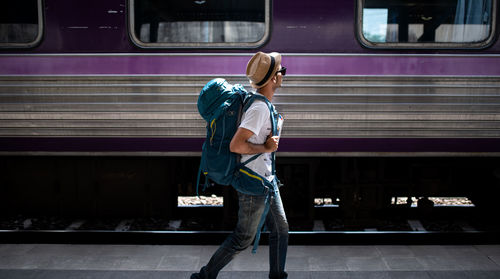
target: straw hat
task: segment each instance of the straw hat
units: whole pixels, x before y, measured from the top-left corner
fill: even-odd
[[[250,60],[247,65],[246,71],[246,75],[250,81],[250,83],[253,87],[257,89],[263,87],[269,82],[279,69],[281,62],[281,54],[274,52],[268,54],[261,52],[257,52]]]

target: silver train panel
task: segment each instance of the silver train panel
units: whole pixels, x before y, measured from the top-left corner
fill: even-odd
[[[383,138],[409,137],[414,138],[477,138],[500,137],[500,82],[497,77],[482,77],[328,76],[287,76],[284,87],[279,90],[275,98],[276,105],[285,118],[284,137]],[[198,114],[196,104],[199,91],[212,76],[121,76],[7,77],[0,77],[0,137],[35,136],[112,137],[205,137],[205,123]],[[242,83],[248,88],[248,83],[243,76],[226,77],[230,83]]]

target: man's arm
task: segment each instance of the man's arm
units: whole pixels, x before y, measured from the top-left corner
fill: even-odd
[[[230,145],[230,151],[235,153],[244,154],[251,154],[268,153],[276,151],[278,148],[278,137],[269,136],[264,144],[253,144],[247,141],[253,134],[253,132],[245,128],[240,127],[235,134],[232,139]]]

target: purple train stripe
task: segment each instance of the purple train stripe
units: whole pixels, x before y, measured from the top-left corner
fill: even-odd
[[[59,55],[49,56],[0,56],[0,75],[209,75],[213,76],[242,74],[251,55],[127,55]],[[500,56],[496,55],[456,56],[437,55],[421,56],[413,56],[409,55],[399,56],[382,55],[378,56],[364,55],[288,55],[284,54],[283,65],[287,66],[289,73],[293,75],[409,75],[462,76],[500,76]]]
[[[476,153],[500,152],[500,138],[311,138],[283,138],[280,142],[279,152],[311,153],[330,152],[374,152],[381,153],[388,152],[392,153],[405,152],[424,152],[451,153],[455,152]],[[63,137],[23,138],[13,138],[0,138],[0,152],[132,152],[200,152],[204,139],[200,138],[69,138]]]

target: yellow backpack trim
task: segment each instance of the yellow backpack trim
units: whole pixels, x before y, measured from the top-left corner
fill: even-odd
[[[242,169],[239,170],[239,171],[253,178],[260,180],[261,182],[263,181],[262,178],[259,177],[255,175],[253,175]]]
[[[213,138],[215,134],[216,128],[216,119],[213,119],[211,122],[210,126],[211,130],[211,134],[212,134],[210,138],[210,142],[212,145]]]

